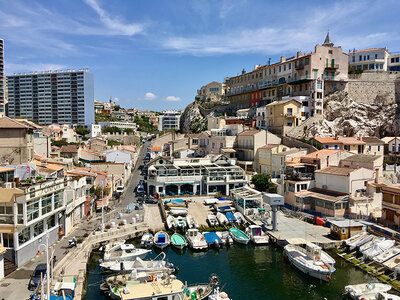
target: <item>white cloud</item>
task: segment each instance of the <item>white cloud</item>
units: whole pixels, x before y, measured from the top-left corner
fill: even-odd
[[[138,100],[153,100],[157,98],[157,95],[153,94],[155,93],[150,92],[146,92],[144,96],[145,97],[138,98]]]
[[[115,34],[131,36],[143,32],[144,28],[143,24],[134,24],[136,23],[127,24],[120,20],[116,17],[109,16],[107,12],[100,7],[96,0],[85,0],[86,3],[99,15],[100,19],[104,25],[108,28],[114,30]]]
[[[172,96],[168,96],[164,99],[167,101],[179,101],[182,99],[180,97]]]

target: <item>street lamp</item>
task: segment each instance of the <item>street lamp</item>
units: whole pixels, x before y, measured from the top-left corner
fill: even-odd
[[[41,252],[39,248],[44,247],[44,251],[46,251],[46,295],[45,299],[49,300],[50,298],[50,288],[49,271],[50,273],[49,264],[49,253],[48,242],[49,238],[48,236],[48,232],[47,232],[46,237],[46,244],[40,244],[38,247],[38,251]],[[47,228],[46,227],[46,232],[47,230]]]

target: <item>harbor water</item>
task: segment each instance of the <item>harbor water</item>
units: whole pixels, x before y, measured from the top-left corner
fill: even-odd
[[[330,253],[336,260],[336,270],[329,283],[320,281],[306,276],[292,266],[284,257],[282,248],[272,245],[255,247],[251,245],[241,245],[235,244],[229,248],[213,249],[201,252],[194,252],[188,249],[179,252],[172,248],[164,249],[168,260],[178,267],[177,278],[190,284],[208,282],[209,275],[213,273],[219,275],[221,288],[234,300],[253,299],[257,300],[266,299],[341,299],[345,285],[376,281],[374,278],[350,265],[334,254]],[[98,267],[99,253],[93,252],[89,266],[86,283],[86,300],[104,299],[99,290],[99,285],[103,277]],[[154,257],[160,252],[154,249],[150,257]]]

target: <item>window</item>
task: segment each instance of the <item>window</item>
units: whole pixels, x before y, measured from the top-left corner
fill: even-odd
[[[378,54],[375,54],[375,59],[377,59],[378,58]]]
[[[280,157],[280,165],[283,165],[284,161],[284,158],[282,157]]]
[[[328,50],[329,55],[330,54],[333,54],[333,51],[332,50]]]
[[[24,228],[18,235],[19,246],[20,245],[21,245],[30,240],[30,227],[26,227],[28,228]]]
[[[51,216],[51,217],[47,219],[47,227],[48,229],[54,227],[56,224],[56,215],[55,215]]]
[[[352,56],[352,62],[355,62],[355,56]]]
[[[272,115],[272,108],[270,108],[270,115]]]
[[[379,152],[380,150],[380,146],[379,144],[377,148],[378,150]]]
[[[395,59],[393,58],[391,58],[391,63],[394,63]]]
[[[370,59],[370,55],[367,55],[367,60],[369,60]]]
[[[52,201],[51,196],[49,197],[45,197],[47,198],[42,199],[42,215],[44,215],[50,212],[51,212],[52,208]]]
[[[290,71],[291,69],[291,63],[289,63],[288,68]]]
[[[34,237],[35,237],[39,235],[44,232],[44,225],[43,227],[44,223],[42,219],[41,221],[40,221],[34,225]]]
[[[360,54],[359,58],[359,61],[362,61],[362,56]]]
[[[12,248],[14,247],[14,243],[13,234],[8,233],[4,233],[2,234],[3,236],[3,246],[7,248]]]
[[[37,218],[38,218],[39,214],[39,199],[34,199],[36,200],[30,201],[27,204],[27,222],[29,222]]]
[[[281,72],[281,66],[279,66],[279,72]]]

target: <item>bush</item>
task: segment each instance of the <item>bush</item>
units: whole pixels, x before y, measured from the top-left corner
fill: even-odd
[[[86,233],[82,236],[85,238],[87,238],[89,235],[90,234]]]
[[[105,227],[105,229],[110,229],[111,227],[111,225],[110,224],[106,224]]]
[[[217,192],[215,196],[215,198],[220,199],[218,198],[223,198],[223,196],[221,192]]]
[[[78,244],[81,244],[83,241],[83,237],[79,237],[76,239]]]
[[[119,226],[124,226],[125,225],[124,222],[121,221],[119,224]]]
[[[268,175],[264,173],[260,173],[253,176],[251,180],[251,183],[255,185],[255,188],[259,191],[264,192],[275,193],[276,191],[276,189],[273,183],[272,183],[270,175]]]

